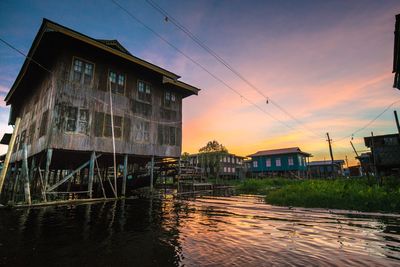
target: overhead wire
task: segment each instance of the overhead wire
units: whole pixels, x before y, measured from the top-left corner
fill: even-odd
[[[321,136],[317,134],[312,130],[307,127],[304,123],[299,120],[270,97],[265,94],[265,93],[252,83],[243,75],[233,67],[225,60],[212,49],[203,42],[194,34],[155,2],[151,0],[145,0],[148,4],[164,16],[165,16],[167,22],[171,22],[173,24],[187,35],[191,39],[223,65],[240,79],[253,89],[264,98],[267,104],[270,103],[276,107],[301,126],[306,130],[316,137],[321,138]]]
[[[381,112],[375,117],[363,126],[360,128],[356,130],[349,135],[343,136],[345,137],[340,138],[334,142],[339,142],[345,139],[354,137],[355,134],[363,130],[364,130],[372,124],[380,117],[386,112],[394,105],[397,103],[400,103],[400,99],[397,100],[391,103]]]
[[[166,43],[173,48],[173,49],[186,58],[211,76],[216,80],[222,84],[227,88],[235,93],[240,97],[259,110],[286,127],[296,131],[297,129],[281,120],[276,117],[262,108],[254,102],[229,85],[223,80],[217,76],[200,63],[188,55],[157,32],[146,24],[141,20],[124,7],[120,5],[117,1],[113,0],[109,0],[122,10],[130,17],[150,31],[160,39]]]

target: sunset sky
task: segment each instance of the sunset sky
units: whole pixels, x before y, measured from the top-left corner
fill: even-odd
[[[244,97],[239,96],[209,74],[194,64],[128,15],[110,0],[90,1],[27,1],[1,0],[0,5],[0,37],[24,52],[28,51],[44,17],[94,38],[105,39],[118,39],[132,54],[169,70],[182,76],[181,80],[202,89],[199,95],[185,99],[183,105],[183,151],[195,152],[213,138],[227,147],[229,151],[243,156],[262,150],[297,146],[313,155],[315,160],[329,159],[329,153],[325,133],[329,132],[333,142],[334,159],[343,159],[347,155],[351,164],[355,164],[354,153],[349,143],[351,135],[371,121],[393,102],[398,101],[373,123],[364,129],[354,134],[354,143],[359,151],[365,150],[362,139],[373,131],[375,135],[397,132],[392,110],[400,110],[400,91],[392,88],[393,36],[395,17],[400,11],[400,1],[298,1],[175,1],[153,0],[233,67],[265,95],[287,111],[291,116],[284,113],[236,76],[159,13],[144,0],[130,1],[117,0],[120,4],[175,46],[198,62]],[[3,100],[13,83],[25,58],[0,42],[0,135],[13,129],[7,126],[9,111]],[[0,153],[6,153],[6,146],[0,145]],[[245,98],[257,104],[259,108],[247,102]]]

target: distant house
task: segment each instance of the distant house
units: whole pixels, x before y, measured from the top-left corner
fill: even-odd
[[[292,176],[305,177],[307,173],[307,158],[311,157],[312,155],[308,153],[304,152],[298,147],[294,147],[290,148],[278,149],[260,151],[256,153],[250,155],[247,157],[251,157],[251,169],[252,173],[259,175],[277,175]]]
[[[399,134],[388,134],[386,135],[364,137],[365,145],[371,149],[372,156],[371,159],[376,168],[377,174],[390,174],[399,173],[400,167],[400,139]]]
[[[334,160],[332,165],[332,160],[325,160],[321,161],[313,161],[308,164],[311,176],[315,178],[324,178],[338,176],[343,176],[344,174],[343,170],[344,160]]]
[[[200,167],[202,174],[209,176],[225,178],[240,178],[244,177],[244,157],[238,156],[234,154],[230,153],[218,152],[208,152],[204,153],[192,154],[188,156],[189,163],[193,166]]]

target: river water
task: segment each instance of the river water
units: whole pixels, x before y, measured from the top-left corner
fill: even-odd
[[[305,266],[400,266],[400,215],[369,214],[311,209],[290,208],[272,206],[264,203],[262,198],[257,196],[203,197],[183,200],[167,195],[161,198],[151,199],[136,199],[92,204],[24,209],[0,209],[0,266]]]

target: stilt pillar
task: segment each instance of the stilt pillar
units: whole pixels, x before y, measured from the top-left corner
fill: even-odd
[[[121,192],[122,196],[125,196],[126,194],[126,184],[127,180],[128,166],[128,156],[129,155],[125,154],[124,158],[124,162],[123,179]]]
[[[89,171],[88,188],[88,197],[91,198],[92,198],[93,192],[93,188],[94,172],[94,168],[96,157],[94,150],[91,155],[89,166]]]
[[[42,197],[44,202],[48,201],[47,200],[46,191],[47,191],[49,175],[49,171],[52,158],[53,150],[54,149],[49,148],[47,151],[46,161],[44,177],[44,184],[42,190]]]
[[[23,144],[23,153],[22,170],[22,174],[24,178],[24,188],[25,202],[29,205],[31,205],[30,183],[29,176],[29,171],[27,155],[27,148],[26,144]]]
[[[153,188],[154,174],[154,154],[151,159],[151,163],[150,176],[150,191],[153,192]]]

